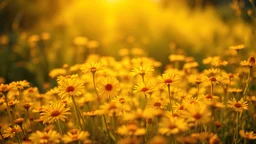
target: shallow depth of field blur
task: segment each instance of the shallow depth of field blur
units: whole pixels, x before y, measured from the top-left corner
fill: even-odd
[[[256,0],[84,0],[35,0],[31,1],[17,0],[0,0],[0,143],[37,144],[69,143],[76,144],[176,144],[180,143],[191,144],[224,144],[256,143],[256,71],[255,67],[256,45]]]

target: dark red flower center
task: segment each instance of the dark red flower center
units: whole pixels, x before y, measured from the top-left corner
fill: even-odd
[[[140,90],[143,92],[147,92],[149,89],[146,87],[145,87]]]
[[[210,79],[212,82],[216,82],[218,80],[214,77],[210,77]]]
[[[170,126],[169,124],[169,129],[173,129],[177,128],[177,126],[173,124],[171,124]]]
[[[120,97],[119,102],[123,104],[125,101],[125,99],[124,98],[121,98]]]
[[[106,83],[105,88],[107,91],[111,91],[113,87],[111,84],[107,84]]]
[[[55,117],[61,114],[60,111],[56,110],[52,112],[51,111],[51,116],[54,117]]]
[[[199,113],[196,113],[193,117],[198,120],[199,119],[203,116]]]
[[[173,82],[171,79],[166,79],[164,82],[164,83],[169,84]]]
[[[91,72],[95,72],[97,70],[96,67],[91,67]]]
[[[243,106],[239,103],[236,103],[234,106],[237,108],[241,108]]]
[[[161,105],[161,103],[159,102],[155,102],[154,105],[156,107],[160,107]]]
[[[66,89],[66,92],[73,92],[75,89],[76,88],[72,86],[68,86]]]

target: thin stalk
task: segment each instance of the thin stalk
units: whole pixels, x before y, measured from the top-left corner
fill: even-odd
[[[96,88],[95,76],[95,72],[91,73],[93,74],[93,83],[95,92],[97,96],[99,105],[100,105],[101,101],[100,103],[100,98],[98,92]]]
[[[71,96],[73,104],[75,109],[74,108],[75,112],[75,115],[77,122],[79,124],[81,131],[83,128],[80,121],[78,111],[78,109],[73,96]]]
[[[108,133],[109,138],[113,140],[115,143],[116,139],[115,138],[111,133],[107,125],[107,123],[105,115],[103,115],[103,124],[104,124],[106,129]]]
[[[56,122],[58,127],[61,134],[63,134],[62,126],[61,125],[60,120],[56,120],[58,121]]]
[[[248,73],[247,81],[246,79],[246,85],[243,92],[243,98],[245,95],[249,85],[250,76],[252,68],[251,66]]]
[[[168,86],[168,90],[169,102],[169,112],[170,110],[173,114],[172,105],[171,96],[170,89],[170,85],[168,83],[167,88]]]
[[[30,127],[32,128],[31,120],[30,119],[29,111],[30,110],[26,109],[27,115],[27,117],[29,121]]]

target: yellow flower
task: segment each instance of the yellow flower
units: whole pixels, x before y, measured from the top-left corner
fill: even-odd
[[[87,46],[89,49],[94,49],[98,47],[100,45],[98,41],[93,40],[89,40],[91,41],[88,41]]]
[[[81,64],[76,64],[72,66],[69,68],[69,71],[75,73],[73,72],[78,72],[80,70],[81,66]]]
[[[132,71],[131,72],[132,76],[140,75],[143,76],[149,73],[154,71],[154,68],[150,65],[145,65],[141,66],[133,67]]]
[[[118,116],[122,115],[123,109],[122,111],[121,106],[120,104],[113,101],[112,101],[108,103],[104,103],[106,104],[100,106],[100,108],[103,114],[107,114],[109,116]]]
[[[203,75],[204,74],[208,76],[215,76],[220,73],[220,69],[218,68],[209,68],[211,69],[207,69],[203,71]]]
[[[73,43],[78,46],[85,46],[87,43],[88,39],[86,37],[80,36],[78,36],[73,39]]]
[[[255,65],[255,57],[252,56],[248,58],[247,62],[251,68],[252,67]]]
[[[3,131],[3,137],[6,138],[11,137],[12,138],[18,133],[22,131],[19,125],[14,125],[13,127],[9,127]]]
[[[89,133],[86,131],[81,131],[76,129],[72,129],[68,132],[62,137],[62,141],[65,143],[77,143],[86,141],[88,139]]]
[[[240,50],[245,48],[245,45],[243,44],[239,44],[241,45],[230,46],[229,49],[234,50]]]
[[[200,123],[204,124],[209,122],[210,120],[211,113],[208,108],[207,105],[203,104],[201,104],[197,103],[199,104],[194,104],[186,105],[186,112],[184,113],[186,118],[189,120],[187,121],[192,121],[198,123],[196,124]]]
[[[119,49],[118,53],[119,55],[125,57],[123,56],[128,56],[129,54],[130,53],[128,48],[123,48]]]
[[[173,110],[176,111],[184,112],[185,111],[185,107],[184,104],[175,103],[173,106]]]
[[[149,100],[147,107],[157,109],[161,109],[162,110],[166,109],[166,107],[168,103],[168,101],[161,98],[153,97]]]
[[[179,55],[173,54],[169,56],[169,59],[171,62],[176,61],[184,61],[185,60],[185,56],[183,55]]]
[[[155,87],[155,84],[150,81],[144,83],[142,82],[141,82],[135,85],[134,90],[135,93],[143,94],[147,94],[152,93]]]
[[[243,67],[250,67],[250,63],[247,62],[249,61],[244,60],[240,62],[240,65]]]
[[[86,63],[82,65],[81,64],[81,69],[83,73],[89,73],[87,72],[95,73],[97,71],[101,70],[103,68],[103,64],[99,62],[88,62],[90,63]]]
[[[65,121],[67,119],[67,115],[71,115],[70,111],[69,113],[70,108],[66,108],[64,104],[62,103],[60,103],[56,102],[58,103],[53,103],[45,107],[44,108],[43,112],[40,114],[40,118],[44,120],[43,123],[51,123],[61,120],[61,121]]]
[[[235,111],[238,112],[242,112],[243,110],[247,110],[248,108],[248,104],[246,100],[245,102],[243,98],[242,98],[238,101],[234,98],[230,98],[232,99],[228,101],[228,103],[227,107],[231,108]]]
[[[159,123],[159,127],[158,132],[161,134],[169,136],[172,135],[179,134],[179,133],[187,131],[189,129],[188,125],[183,118],[176,117],[170,116],[166,117],[168,118],[163,118],[161,122]]]
[[[56,68],[54,69],[49,72],[49,76],[52,78],[54,78],[62,75],[66,75],[67,74],[67,70],[64,68]]]
[[[246,139],[255,140],[256,139],[256,135],[253,131],[247,132],[243,131],[245,130],[240,130],[239,132],[240,136]]]
[[[128,104],[131,100],[131,98],[129,96],[125,95],[121,94],[123,95],[119,95],[115,97],[114,97],[113,101],[114,101],[123,105],[124,104]]]
[[[93,110],[95,111],[85,112],[82,114],[85,116],[91,116],[89,117],[101,116],[103,112],[100,110]]]
[[[58,78],[58,82],[59,96],[63,99],[67,97],[75,96],[79,96],[83,93],[85,88],[84,89],[83,81],[80,80],[77,75],[73,75],[70,77],[60,77]]]
[[[163,74],[161,75],[163,76],[158,76],[158,80],[164,85],[169,85],[174,84],[180,81],[180,75],[175,73],[165,73]]]
[[[102,78],[97,86],[97,90],[98,90],[100,96],[103,97],[108,98],[116,96],[120,91],[121,89],[120,85],[118,80],[113,77],[105,77],[107,78]]]
[[[188,79],[189,83],[196,84],[202,84],[200,83],[204,82],[208,80],[207,76],[201,75],[190,75]]]
[[[155,113],[153,112],[157,112],[153,110],[155,109],[149,108],[145,108],[147,109],[143,110],[139,108],[137,108],[137,109],[130,112],[128,112],[124,113],[123,119],[129,121],[138,120],[145,119],[149,119],[153,117],[154,117]]]
[[[163,136],[157,136],[159,135],[155,136],[150,140],[149,144],[167,144],[168,142],[167,143],[168,140]]]
[[[198,62],[188,62],[183,65],[183,69],[190,69],[195,68],[199,66]]]
[[[9,84],[10,88],[20,89],[21,90],[25,88],[25,87],[29,87],[30,84],[28,84],[30,83],[25,80],[22,81],[18,81],[12,82]]]
[[[124,136],[141,136],[145,135],[146,131],[145,128],[140,128],[136,125],[138,124],[132,123],[131,123],[127,125],[123,125],[119,127],[118,126],[117,133],[118,134]]]
[[[0,94],[3,93],[5,93],[9,91],[10,87],[8,84],[0,84]]]
[[[61,135],[55,131],[54,130],[50,130],[46,132],[37,131],[33,133],[29,136],[29,140],[31,140],[33,144],[41,144],[60,143],[60,141]]]

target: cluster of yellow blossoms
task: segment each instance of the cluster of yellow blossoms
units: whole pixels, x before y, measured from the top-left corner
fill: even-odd
[[[84,64],[77,64],[73,66],[55,69],[51,71],[49,75],[57,80],[57,86],[41,94],[37,88],[32,86],[26,81],[19,81],[0,85],[0,113],[1,117],[0,132],[1,143],[28,143],[39,144],[62,143],[94,144],[103,143],[118,143],[122,144],[135,143],[161,144],[176,143],[208,143],[212,144],[225,143],[246,143],[256,139],[256,116],[255,112],[256,102],[255,89],[253,84],[255,80],[255,58],[251,57],[246,61],[238,62],[231,64],[218,56],[205,58],[203,62],[205,70],[199,71],[199,63],[192,58],[176,54],[169,57],[170,63],[162,73],[156,69],[162,66],[160,62],[148,57],[133,57],[126,55],[122,55],[122,59],[118,61],[112,57],[106,57],[90,54]],[[242,45],[229,48],[238,51],[242,49]],[[233,68],[228,70],[227,65]]]

